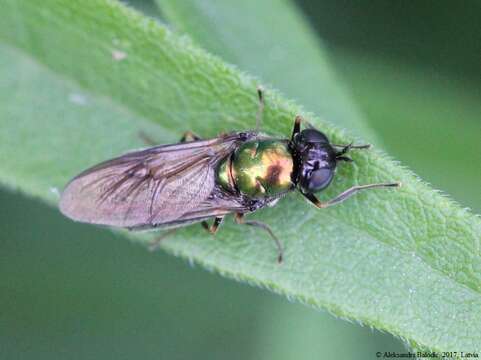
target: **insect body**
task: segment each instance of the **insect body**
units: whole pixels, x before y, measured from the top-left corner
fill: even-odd
[[[273,204],[289,192],[297,189],[315,206],[322,208],[336,204],[363,189],[400,186],[398,183],[384,183],[355,186],[326,202],[320,202],[313,194],[326,188],[332,182],[338,161],[353,161],[345,154],[352,149],[363,149],[369,146],[333,145],[323,133],[313,128],[300,129],[302,119],[297,116],[290,139],[277,139],[269,137],[257,131],[235,132],[207,140],[202,140],[190,133],[185,136],[179,144],[157,146],[123,155],[90,168],[78,175],[66,186],[60,201],[60,210],[67,216],[77,221],[131,229],[174,228],[199,222],[213,234],[227,214],[234,213],[236,222],[262,228],[275,240],[279,253],[278,260],[282,262],[282,245],[267,224],[256,221],[244,219],[244,215]],[[260,108],[258,122],[262,113],[263,103],[262,93],[259,89]],[[209,226],[206,221],[212,217],[215,221]]]

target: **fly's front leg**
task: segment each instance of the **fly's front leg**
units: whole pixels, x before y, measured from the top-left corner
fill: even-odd
[[[331,143],[331,146],[335,147],[339,147],[342,148],[340,152],[338,152],[338,155],[342,155],[348,152],[349,150],[354,149],[370,149],[372,145],[371,144],[355,145],[352,143],[346,145],[334,144]]]
[[[266,224],[259,221],[251,220],[245,220],[244,215],[243,213],[236,213],[235,216],[235,220],[237,224],[242,224],[246,225],[260,228],[266,231],[271,237],[274,241],[278,250],[278,263],[282,263],[283,259],[283,248],[281,243],[277,237],[275,235],[270,227]]]
[[[400,187],[402,183],[376,183],[378,184],[373,184],[353,186],[335,197],[334,198],[324,202],[321,202],[314,194],[310,193],[302,193],[309,201],[319,208],[326,208],[330,206],[338,204],[362,190],[377,188],[390,187]]]
[[[295,119],[293,130],[292,132],[291,141],[294,141],[295,136],[300,132],[300,127],[302,120],[303,120],[301,116],[297,115]]]
[[[352,162],[353,160],[349,157],[344,155],[352,149],[368,149],[372,146],[370,144],[360,145],[353,145],[351,142],[350,144],[344,145],[335,144],[331,144],[331,146],[336,147],[340,147],[341,149],[340,151],[336,152],[336,160],[340,160],[348,162]]]
[[[304,127],[311,129],[316,129],[314,126],[299,115],[298,114],[295,118],[295,120],[291,138],[291,141],[293,141],[296,134],[297,135],[300,131],[301,123],[304,123]]]
[[[201,225],[202,225],[204,229],[206,229],[209,233],[214,234],[217,232],[218,228],[223,221],[224,217],[223,216],[221,217],[215,217],[214,222],[209,227],[209,223],[208,225],[207,221],[202,221]]]

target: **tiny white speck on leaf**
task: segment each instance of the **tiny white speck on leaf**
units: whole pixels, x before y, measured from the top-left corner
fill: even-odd
[[[111,55],[112,53],[112,58],[116,61],[121,61],[127,58],[127,53],[124,52],[119,50],[112,50]]]
[[[87,104],[87,99],[83,94],[77,93],[70,93],[69,96],[69,101],[77,105],[83,106]]]
[[[50,187],[49,189],[50,193],[51,193],[57,197],[58,198],[60,198],[60,192],[58,188],[56,187]]]

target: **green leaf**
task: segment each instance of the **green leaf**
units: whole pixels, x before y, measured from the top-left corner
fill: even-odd
[[[379,143],[353,103],[346,94],[335,74],[331,69],[326,51],[321,41],[312,31],[295,5],[288,1],[269,0],[261,1],[252,0],[240,1],[231,0],[215,2],[196,0],[179,1],[171,0],[156,0],[163,14],[175,28],[187,33],[198,43],[213,53],[268,82],[288,96],[300,102],[310,111],[316,112],[320,117],[362,136],[372,142]]]
[[[113,1],[91,0],[80,3],[63,0],[44,1],[41,7],[28,0],[0,0],[4,16],[0,26],[0,120],[0,182],[55,205],[58,199],[53,189],[61,189],[70,178],[85,167],[130,149],[143,146],[137,132],[146,131],[161,142],[175,142],[183,130],[191,129],[206,137],[225,131],[253,127],[255,122],[257,81],[192,45],[187,39],[176,36],[160,25]],[[481,340],[481,260],[479,246],[481,223],[478,218],[421,182],[412,174],[377,151],[354,153],[355,163],[341,167],[334,184],[321,196],[326,199],[355,184],[397,180],[405,185],[399,190],[366,192],[337,207],[320,211],[306,204],[298,194],[293,194],[274,208],[261,211],[251,216],[271,224],[286,247],[284,264],[277,265],[274,245],[263,233],[226,223],[214,240],[195,225],[181,230],[162,244],[165,249],[227,276],[264,287],[313,306],[325,308],[338,316],[349,318],[390,332],[405,339],[418,349],[479,351]],[[287,137],[295,114],[300,113],[328,134],[333,141],[347,143],[353,139],[348,134],[302,111],[299,107],[267,87],[264,131]],[[141,242],[150,241],[152,236],[123,232]]]

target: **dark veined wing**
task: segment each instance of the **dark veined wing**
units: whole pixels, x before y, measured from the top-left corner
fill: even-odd
[[[239,134],[234,133],[218,138],[155,147],[148,149],[129,153],[90,168],[73,179],[64,190],[60,202],[60,210],[67,216],[77,221],[120,227],[135,228],[147,228],[157,226],[198,221],[198,219],[214,216],[218,213],[227,213],[243,206],[239,202],[219,196],[216,185],[215,172],[218,163],[234,150],[240,139]]]
[[[190,209],[173,221],[163,222],[160,227],[171,228],[197,222],[215,217],[221,217],[234,212],[249,212],[253,210],[250,207],[242,201],[242,198],[238,198],[232,195],[227,194],[217,185],[215,186],[210,196],[195,207]],[[137,227],[140,229],[144,229],[149,228],[149,225]]]

